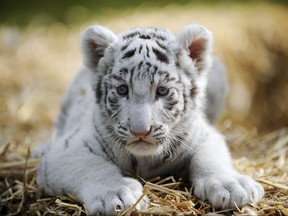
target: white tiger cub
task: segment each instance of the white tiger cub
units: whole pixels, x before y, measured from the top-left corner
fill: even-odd
[[[262,186],[254,181],[251,177],[239,174],[233,167],[223,136],[217,132],[209,122],[215,121],[222,105],[226,87],[223,69],[216,60],[211,70],[211,51],[212,35],[207,29],[199,25],[193,24],[185,27],[175,36],[167,30],[154,28],[138,28],[127,31],[117,36],[109,30],[101,26],[90,26],[83,35],[83,51],[85,68],[81,70],[64,97],[61,112],[56,124],[57,138],[38,148],[36,154],[43,155],[37,178],[38,183],[49,195],[71,194],[77,197],[83,203],[90,214],[116,215],[118,210],[124,210],[133,205],[142,194],[143,188],[139,181],[129,176],[138,176],[147,179],[157,176],[173,175],[190,181],[193,188],[193,194],[203,200],[209,200],[215,208],[227,208],[240,207],[260,200],[264,193]],[[213,80],[208,82],[208,95],[217,100],[212,103],[208,99],[207,119],[204,113],[205,94],[207,76]],[[137,204],[136,209],[146,208],[149,202],[147,197]]]

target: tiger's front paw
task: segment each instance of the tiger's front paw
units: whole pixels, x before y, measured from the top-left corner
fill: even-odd
[[[203,200],[207,200],[211,202],[212,206],[215,208],[227,209],[228,208],[236,208],[235,203],[238,207],[242,207],[250,203],[255,203],[263,197],[264,193],[264,189],[260,184],[256,182],[249,176],[237,174],[229,175],[218,174],[214,174],[209,176],[201,177],[195,179],[193,184],[194,190],[194,195],[198,197]]]
[[[104,184],[99,187],[99,184],[94,188],[89,188],[83,195],[84,206],[90,215],[117,215],[117,212],[124,211],[136,203],[136,202],[140,197],[143,193],[143,188],[141,184],[137,180],[130,178],[124,178],[120,179],[112,185],[108,185]],[[147,208],[149,205],[149,200],[147,196],[146,196],[136,205],[136,209],[139,210]]]

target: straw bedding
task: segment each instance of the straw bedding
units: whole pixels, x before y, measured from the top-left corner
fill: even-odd
[[[125,212],[119,212],[119,215],[196,215],[202,214],[213,215],[288,215],[288,130],[287,126],[288,120],[287,102],[288,40],[283,32],[287,32],[287,9],[276,6],[261,5],[253,7],[233,6],[228,10],[221,8],[192,8],[169,7],[158,10],[131,11],[119,12],[119,16],[110,11],[97,21],[118,32],[132,26],[149,25],[164,26],[176,31],[184,24],[195,20],[211,29],[215,35],[215,52],[222,57],[228,69],[231,85],[227,103],[227,108],[217,126],[226,136],[232,154],[235,167],[241,172],[252,176],[264,186],[266,192],[264,198],[257,204],[250,205],[241,209],[220,211],[212,208],[209,203],[201,201],[191,195],[189,185],[180,179],[175,179],[171,176],[164,179],[155,178],[144,182],[144,193],[150,197],[151,204],[148,209],[136,212],[133,206]],[[48,136],[50,128],[57,113],[61,95],[81,63],[79,47],[79,33],[82,27],[76,26],[68,27],[58,22],[49,26],[37,27],[29,26],[23,30],[6,26],[0,26],[0,52],[1,56],[0,75],[0,215],[86,215],[85,208],[73,196],[47,197],[36,184],[35,177],[39,159],[30,158],[31,150]],[[168,24],[163,21],[173,14],[179,14],[177,22],[173,20]],[[250,14],[254,14],[254,20],[249,19]],[[265,22],[265,26],[260,24]]]

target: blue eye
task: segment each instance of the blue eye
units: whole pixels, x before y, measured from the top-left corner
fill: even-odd
[[[161,86],[159,88],[158,86],[157,93],[156,91],[157,96],[165,96],[169,93],[169,89],[165,87]]]
[[[128,86],[126,85],[122,85],[117,87],[117,93],[120,95],[124,95],[122,96],[128,95],[129,91]]]

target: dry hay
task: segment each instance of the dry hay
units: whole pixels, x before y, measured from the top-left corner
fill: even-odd
[[[236,167],[244,173],[252,175],[259,182],[264,186],[266,192],[264,198],[257,204],[252,204],[241,209],[236,206],[236,210],[226,210],[218,211],[212,208],[208,202],[204,202],[191,195],[191,187],[180,180],[175,180],[172,176],[165,179],[155,178],[144,183],[144,191],[143,196],[148,195],[150,199],[151,203],[148,209],[140,211],[136,211],[134,206],[124,212],[119,212],[119,215],[197,215],[201,214],[214,215],[232,214],[237,215],[288,215],[288,186],[287,182],[288,178],[287,158],[288,148],[288,128],[273,132],[257,138],[251,137],[251,133],[246,131],[227,128],[229,134],[228,139],[233,139],[233,144],[240,154],[250,153],[243,157],[234,160]],[[3,146],[0,153],[2,162],[0,166],[0,176],[3,181],[0,186],[1,196],[1,206],[0,213],[14,215],[19,213],[29,215],[45,215],[49,214],[62,215],[86,215],[85,209],[73,196],[45,197],[40,189],[36,187],[35,174],[39,159],[32,159],[28,157],[29,151],[26,156],[19,157],[18,160],[9,161],[9,156],[13,154],[13,149],[10,150],[10,144]],[[257,148],[249,146],[249,142],[254,143],[261,144],[262,148]],[[256,160],[252,158],[256,155],[262,155]],[[245,143],[245,147],[241,147]]]
[[[228,9],[218,8],[192,8],[168,7],[161,10],[122,12],[118,17],[113,10],[109,20],[103,18],[98,21],[117,31],[133,26],[154,25],[167,27],[176,31],[184,24],[195,20],[209,27],[215,34],[216,51],[226,63],[232,85],[228,101],[228,108],[217,127],[226,135],[234,160],[235,167],[241,172],[252,176],[264,186],[266,192],[264,198],[257,204],[247,206],[241,209],[220,211],[213,209],[210,204],[193,197],[190,192],[190,186],[178,179],[171,177],[164,179],[156,178],[144,183],[144,193],[150,197],[151,207],[138,213],[133,207],[126,211],[124,215],[197,215],[201,214],[216,215],[288,215],[288,128],[276,129],[287,125],[287,107],[288,101],[282,98],[287,98],[287,71],[288,41],[286,35],[288,14],[285,8],[268,5],[263,5],[256,8],[237,6]],[[1,25],[0,32],[0,133],[0,215],[86,215],[85,208],[72,196],[47,197],[36,185],[35,176],[39,159],[31,159],[29,150],[47,137],[53,120],[57,114],[59,101],[62,93],[73,76],[71,72],[75,72],[81,63],[79,48],[79,26],[67,27],[59,22],[47,27],[29,27],[23,30]],[[178,19],[174,19],[168,24],[169,17],[177,15]],[[259,128],[269,132],[258,133]],[[272,70],[276,64],[277,71]]]

